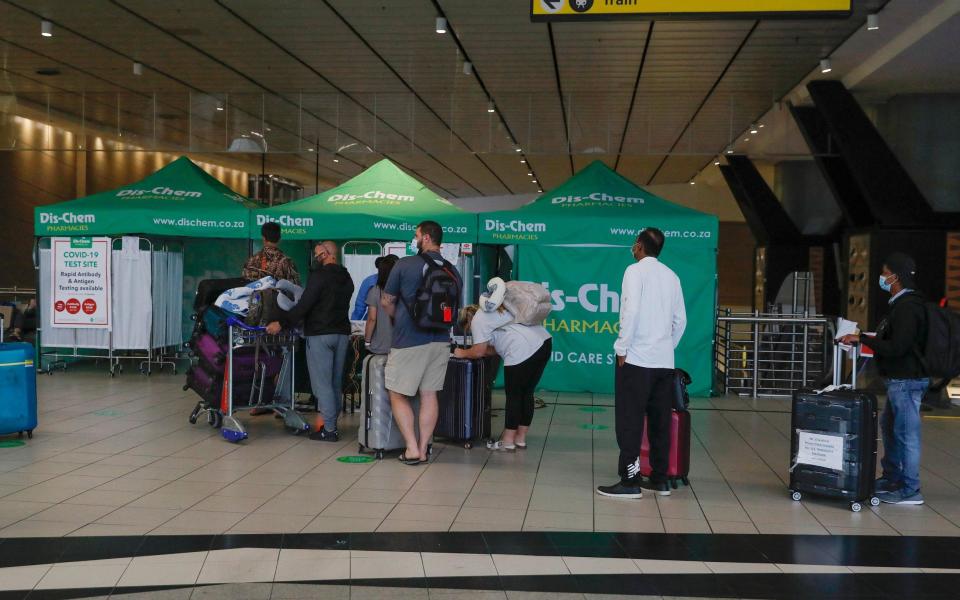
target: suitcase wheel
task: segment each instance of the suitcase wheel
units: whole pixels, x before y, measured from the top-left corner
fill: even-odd
[[[384,457],[384,451],[382,450],[377,450],[375,453],[375,458],[378,460],[382,460]]]
[[[27,431],[27,435],[28,439],[32,439],[33,437],[33,431],[32,429]]]
[[[689,486],[690,484],[689,480],[687,477],[683,477],[681,480],[682,482],[685,486]]]
[[[677,480],[675,479],[671,479],[670,482],[672,489],[676,490],[678,487]]]
[[[196,424],[199,414],[202,410],[202,406],[199,402],[193,410],[188,419],[191,424]]]
[[[220,428],[222,425],[222,415],[218,411],[214,410],[210,410],[207,414],[207,421],[210,426],[214,428]]]
[[[799,502],[802,498],[802,496],[801,492],[797,491],[792,491],[791,496],[792,500],[795,501]]]
[[[859,512],[863,509],[861,503],[857,502],[852,502],[850,505],[851,510],[854,512]]]
[[[880,505],[880,499],[875,496],[870,498],[870,505],[875,507]]]

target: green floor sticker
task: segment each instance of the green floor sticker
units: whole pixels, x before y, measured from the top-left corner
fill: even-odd
[[[592,413],[601,413],[606,412],[607,409],[605,408],[593,406],[586,407],[582,407],[579,409],[581,412]]]
[[[25,442],[21,440],[0,440],[0,448],[8,448],[24,446]]]
[[[375,459],[369,456],[343,456],[337,458],[337,462],[348,463],[369,463],[374,461]]]
[[[581,429],[590,430],[605,430],[610,428],[606,425],[592,424],[587,423],[587,424],[580,425]]]

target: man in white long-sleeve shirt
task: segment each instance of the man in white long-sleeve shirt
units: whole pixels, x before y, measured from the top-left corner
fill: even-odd
[[[666,479],[670,447],[670,425],[673,400],[674,352],[685,330],[686,316],[680,281],[676,274],[658,260],[664,241],[664,234],[656,228],[646,228],[640,234],[631,250],[637,262],[626,269],[622,284],[620,314],[620,334],[614,346],[617,357],[615,384],[616,435],[620,450],[619,467],[620,481],[614,485],[597,487],[597,492],[605,496],[639,499],[643,488],[665,496],[671,493]],[[651,473],[648,481],[640,476],[640,454],[645,416],[648,421]]]

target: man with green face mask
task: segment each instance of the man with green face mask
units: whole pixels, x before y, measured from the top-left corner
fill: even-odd
[[[920,505],[925,502],[920,492],[919,470],[921,451],[921,430],[920,405],[930,383],[920,357],[927,339],[927,321],[923,296],[915,291],[916,264],[912,258],[896,251],[884,261],[879,280],[880,287],[891,295],[888,313],[877,327],[876,336],[844,336],[842,343],[860,343],[873,351],[879,373],[884,377],[887,393],[887,402],[881,419],[884,453],[882,460],[883,475],[876,483],[877,496],[885,503],[913,505]]]

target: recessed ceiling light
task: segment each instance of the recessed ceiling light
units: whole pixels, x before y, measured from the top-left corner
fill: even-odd
[[[880,26],[879,19],[879,14],[875,13],[868,15],[867,20],[867,30],[872,31],[879,30]]]
[[[734,149],[731,147],[726,150],[726,154],[728,154],[729,155],[734,153]]]
[[[314,149],[312,148],[307,148],[308,152],[314,152]],[[245,135],[244,137],[246,137]]]
[[[333,162],[338,163],[341,161],[337,158],[335,158],[334,157]]]
[[[216,108],[217,111],[224,111],[224,107],[223,106],[218,104]]]
[[[519,153],[520,152],[522,152],[522,148],[521,147],[517,147],[516,149],[515,147],[515,151]]]
[[[524,159],[520,159],[522,160],[520,161],[522,164],[526,164],[528,162]]]
[[[755,125],[751,125],[750,129],[750,133],[755,135],[759,133],[759,130],[757,126]]]
[[[533,176],[533,173],[532,172],[528,172],[527,175],[529,176]]]
[[[720,160],[718,159],[719,160],[715,160],[714,164],[715,166],[719,166],[720,164]]]
[[[44,37],[53,37],[53,22],[46,20],[41,20],[41,35]]]
[[[690,181],[689,183],[690,185],[694,185],[697,183],[694,181]]]
[[[821,73],[825,74],[832,71],[832,65],[830,60],[826,58],[820,60],[820,67]]]
[[[436,17],[436,24],[435,29],[437,34],[442,34],[446,33],[447,29],[447,20],[443,17]]]
[[[494,103],[490,101],[487,106],[487,112],[489,113],[493,113],[496,111]]]
[[[761,123],[761,124],[758,125],[759,128],[764,128],[765,126],[765,125]]]

